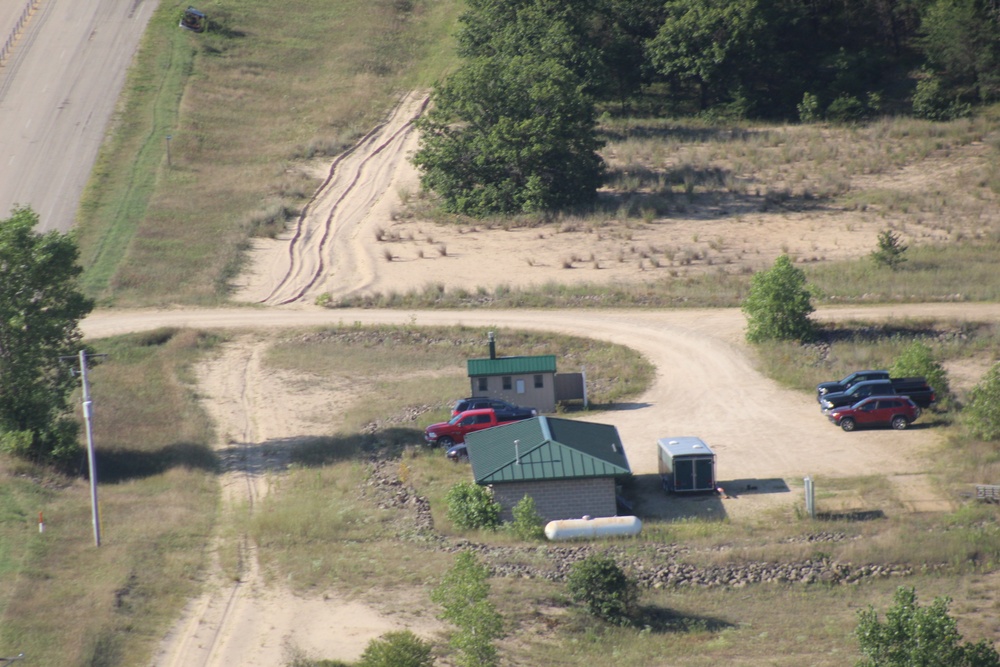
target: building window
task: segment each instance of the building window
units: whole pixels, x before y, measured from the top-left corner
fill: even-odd
[[[502,386],[503,390],[512,390],[512,376],[502,376]]]
[[[534,388],[538,389],[543,388],[543,375],[537,373],[534,377]]]
[[[525,393],[525,383],[524,379],[518,379],[516,382],[516,393],[521,394]]]
[[[488,377],[478,377],[478,391],[487,391],[488,387]]]

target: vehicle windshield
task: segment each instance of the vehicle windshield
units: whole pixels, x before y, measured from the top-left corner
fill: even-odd
[[[449,425],[453,425],[457,423],[462,418],[464,413],[459,413],[451,418],[448,422]]]

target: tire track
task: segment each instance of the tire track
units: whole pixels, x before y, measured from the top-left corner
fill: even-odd
[[[233,514],[244,506],[252,514],[267,491],[265,475],[272,467],[261,446],[262,437],[254,417],[263,407],[259,390],[261,379],[261,343],[244,340],[228,346],[220,357],[205,365],[199,372],[199,384],[208,390],[204,402],[216,425],[217,431],[216,447],[222,464],[221,484],[223,506],[220,514],[226,524],[231,523]],[[227,664],[228,642],[241,639],[235,630],[243,607],[261,582],[255,544],[245,532],[235,539],[235,565],[233,571],[227,572],[220,555],[228,541],[221,533],[213,539],[211,563],[206,590],[185,612],[181,620],[163,642],[161,652],[153,664],[159,667],[220,667]]]
[[[358,143],[335,160],[327,177],[296,221],[296,227],[288,246],[287,267],[279,281],[259,303],[271,305],[283,305],[302,300],[337,267],[332,266],[333,258],[345,262],[351,256],[336,252],[338,239],[350,238],[367,217],[373,207],[384,195],[391,179],[370,177],[372,173],[385,173],[395,168],[407,140],[414,131],[413,123],[423,112],[429,102],[427,95],[414,93],[407,96],[398,104],[386,121],[364,136]]]

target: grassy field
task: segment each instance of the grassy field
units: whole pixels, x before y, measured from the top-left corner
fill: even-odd
[[[453,63],[450,35],[458,12],[455,0],[298,2],[292,12],[263,0],[213,2],[202,7],[212,23],[208,33],[196,34],[177,29],[177,15],[188,3],[168,0],[155,12],[128,81],[111,140],[103,148],[83,202],[78,228],[88,294],[115,304],[216,303],[226,298],[229,279],[239,270],[250,236],[274,234],[296,213],[321,180],[312,158],[335,155],[371,128],[392,107],[401,92],[430,85]]]
[[[96,342],[97,351],[110,355],[107,362],[91,370],[92,396],[95,405],[94,440],[98,444],[101,547],[94,545],[89,486],[82,469],[79,476],[68,477],[3,457],[0,466],[0,655],[26,654],[25,665],[142,665],[180,608],[198,588],[209,539],[213,533],[218,494],[216,458],[211,448],[211,426],[196,404],[189,368],[202,351],[216,344],[219,339],[191,332],[164,331]],[[38,519],[40,512],[45,524],[45,533],[39,533]]]

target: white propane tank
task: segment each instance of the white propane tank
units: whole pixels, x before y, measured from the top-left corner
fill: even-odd
[[[639,534],[642,524],[641,520],[635,516],[617,516],[611,517],[571,519],[551,521],[545,527],[544,531],[547,538],[551,541],[586,538],[635,535]]]

